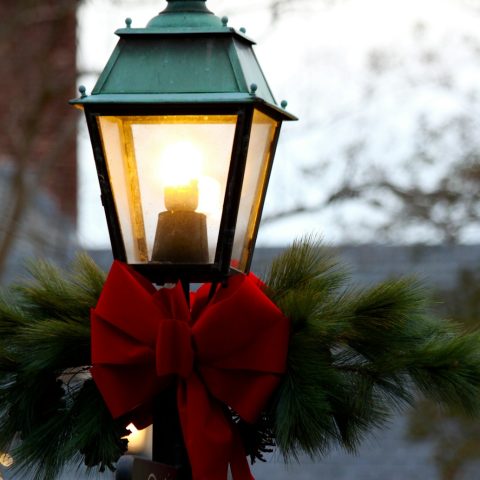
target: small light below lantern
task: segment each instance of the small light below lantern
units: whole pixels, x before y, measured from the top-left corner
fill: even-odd
[[[126,427],[131,433],[127,436],[128,442],[128,452],[139,454],[140,453],[144,453],[148,446],[148,434],[151,430],[148,428],[139,430],[131,423]]]
[[[12,466],[14,462],[13,457],[7,453],[1,452],[0,453],[0,465],[1,465],[8,468]]]

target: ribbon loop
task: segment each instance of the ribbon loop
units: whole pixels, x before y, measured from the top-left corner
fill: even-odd
[[[289,335],[289,322],[279,310],[263,293],[254,277],[239,274],[229,279],[229,287],[219,289],[208,303],[206,293],[208,285],[203,286],[193,298],[193,321],[181,287],[156,290],[126,265],[116,261],[112,267],[96,307],[91,314],[92,354],[92,375],[106,403],[114,417],[145,410],[159,391],[166,387],[174,376],[178,377],[178,407],[184,438],[192,469],[193,480],[226,480],[229,464],[234,480],[252,480],[238,430],[224,405],[229,406],[246,421],[254,422],[277,386],[285,369]]]

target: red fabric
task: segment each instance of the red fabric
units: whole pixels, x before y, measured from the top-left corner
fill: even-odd
[[[189,456],[194,480],[226,480],[229,464],[235,480],[252,480],[251,475],[240,438],[232,420],[225,413],[224,404],[228,405],[247,422],[253,422],[257,419],[285,369],[289,334],[289,323],[281,312],[263,293],[258,279],[252,276],[237,275],[230,278],[228,288],[218,287],[212,299],[208,302],[209,285],[205,285],[192,295],[192,312],[190,312],[180,285],[172,289],[163,288],[157,291],[149,283],[126,265],[116,261],[112,267],[96,307],[92,312],[92,375],[108,407],[115,418],[129,413],[135,415],[138,424],[145,425],[145,415],[156,394],[178,377],[178,408],[186,446]]]

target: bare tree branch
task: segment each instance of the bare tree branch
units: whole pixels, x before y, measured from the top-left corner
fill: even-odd
[[[0,150],[3,159],[9,159],[14,171],[5,181],[9,181],[9,194],[2,196],[7,199],[3,206],[3,219],[0,234],[0,277],[4,272],[6,262],[18,236],[21,227],[38,192],[54,182],[59,187],[58,180],[52,180],[57,176],[62,165],[66,166],[75,159],[75,146],[76,117],[66,104],[66,100],[72,95],[75,78],[75,14],[78,1],[50,1],[32,0],[27,4],[8,1],[0,6],[0,14],[9,20],[4,28],[0,30],[0,60],[6,69],[5,81],[9,88],[8,104],[2,105],[4,111],[1,117]],[[64,45],[67,38],[72,38],[72,46],[68,47]],[[72,162],[68,169],[75,171],[75,166]],[[65,104],[65,114],[58,106]],[[70,179],[65,178],[65,184],[71,184]]]

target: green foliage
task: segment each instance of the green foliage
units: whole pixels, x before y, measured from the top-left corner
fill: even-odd
[[[428,309],[425,290],[413,279],[391,280],[364,290],[352,289],[347,271],[336,261],[331,251],[311,237],[297,242],[274,262],[266,281],[266,292],[292,322],[286,373],[269,406],[255,426],[248,425],[232,412],[252,461],[261,456],[275,442],[286,459],[295,459],[302,451],[314,455],[327,453],[332,446],[339,445],[350,451],[354,450],[368,431],[385,425],[393,411],[409,405],[420,392],[446,409],[460,410],[470,415],[479,414],[480,374],[480,333],[462,333],[458,326],[433,318]],[[113,469],[117,459],[126,449],[126,419],[113,420],[89,374],[90,352],[90,308],[96,304],[104,282],[104,275],[87,257],[80,257],[71,272],[66,274],[45,263],[32,265],[33,280],[13,287],[0,296],[0,450],[8,450],[15,458],[18,472],[33,471],[37,480],[52,480],[68,462],[83,462],[90,468]]]
[[[432,317],[427,307],[428,294],[415,279],[404,279],[387,281],[368,289],[358,290],[350,288],[348,275],[332,258],[330,251],[314,240],[308,238],[298,242],[274,262],[267,280],[267,292],[292,321],[292,332],[289,349],[288,370],[275,397],[271,412],[277,444],[286,459],[296,458],[301,451],[311,455],[324,454],[334,445],[340,445],[350,451],[354,450],[367,432],[386,423],[393,411],[411,404],[419,392],[450,410],[459,410],[476,416],[480,409],[480,346],[478,333],[461,334],[458,326]]]
[[[66,463],[82,459],[88,467],[99,466],[100,470],[113,469],[114,463],[126,449],[126,440],[121,439],[128,434],[121,422],[113,421],[88,373],[90,361],[90,308],[95,305],[106,277],[87,256],[79,256],[71,272],[67,274],[42,261],[30,267],[32,280],[13,287],[0,298],[0,451],[9,451],[15,458],[17,475],[33,470],[37,479],[54,479]]]
[[[429,441],[433,447],[433,458],[438,468],[438,476],[443,480],[452,480],[467,478],[469,469],[477,468],[478,461],[480,457],[480,422],[476,419],[472,420],[471,416],[461,411],[457,412],[446,411],[428,399],[424,399],[416,403],[415,408],[409,416],[409,440]],[[450,291],[438,292],[437,296],[442,300],[437,302],[437,307],[445,311],[441,312],[460,324],[465,331],[473,332],[478,329],[480,314],[480,285],[478,275],[473,264],[471,270],[460,272],[456,288]]]

